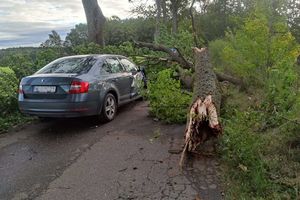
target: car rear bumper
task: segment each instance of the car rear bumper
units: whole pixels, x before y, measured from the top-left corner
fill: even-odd
[[[19,108],[22,113],[34,116],[43,117],[64,118],[87,116],[97,115],[98,113],[98,106],[97,102],[43,102],[20,101],[19,101]]]

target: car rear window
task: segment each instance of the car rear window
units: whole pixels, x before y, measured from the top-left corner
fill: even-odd
[[[67,73],[84,74],[88,72],[92,67],[95,64],[96,60],[94,57],[73,57],[71,58],[64,58],[56,60],[47,65],[36,73],[36,74],[40,74],[59,73]]]

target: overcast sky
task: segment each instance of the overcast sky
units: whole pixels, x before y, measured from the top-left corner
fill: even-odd
[[[86,20],[81,0],[0,0],[0,48],[27,46],[37,46],[48,38],[48,34],[51,30],[55,30],[64,38],[66,34],[75,24],[82,23],[86,23]],[[115,15],[119,16],[121,18],[126,18],[130,17],[130,5],[127,0],[98,0],[99,3],[105,16],[108,17]]]

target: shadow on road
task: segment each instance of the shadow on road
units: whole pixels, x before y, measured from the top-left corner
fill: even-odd
[[[137,103],[138,102],[133,102],[131,103],[121,107],[118,109],[118,113],[115,119],[111,122],[106,123],[100,122],[95,118],[97,117],[86,117],[59,119],[51,119],[43,121],[39,120],[35,123],[40,123],[43,127],[39,132],[39,137],[45,139],[49,139],[49,140],[58,138],[62,139],[75,136],[78,135],[85,134],[92,129],[95,129],[100,127],[109,125],[112,126],[116,125],[115,120],[116,122],[120,116],[125,112],[128,111],[133,108]]]

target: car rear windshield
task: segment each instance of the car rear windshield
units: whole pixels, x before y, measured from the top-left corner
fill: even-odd
[[[73,57],[71,58],[64,58],[56,60],[47,65],[36,73],[36,74],[40,74],[59,73],[67,73],[84,74],[88,72],[92,67],[95,64],[96,60],[94,57]]]

